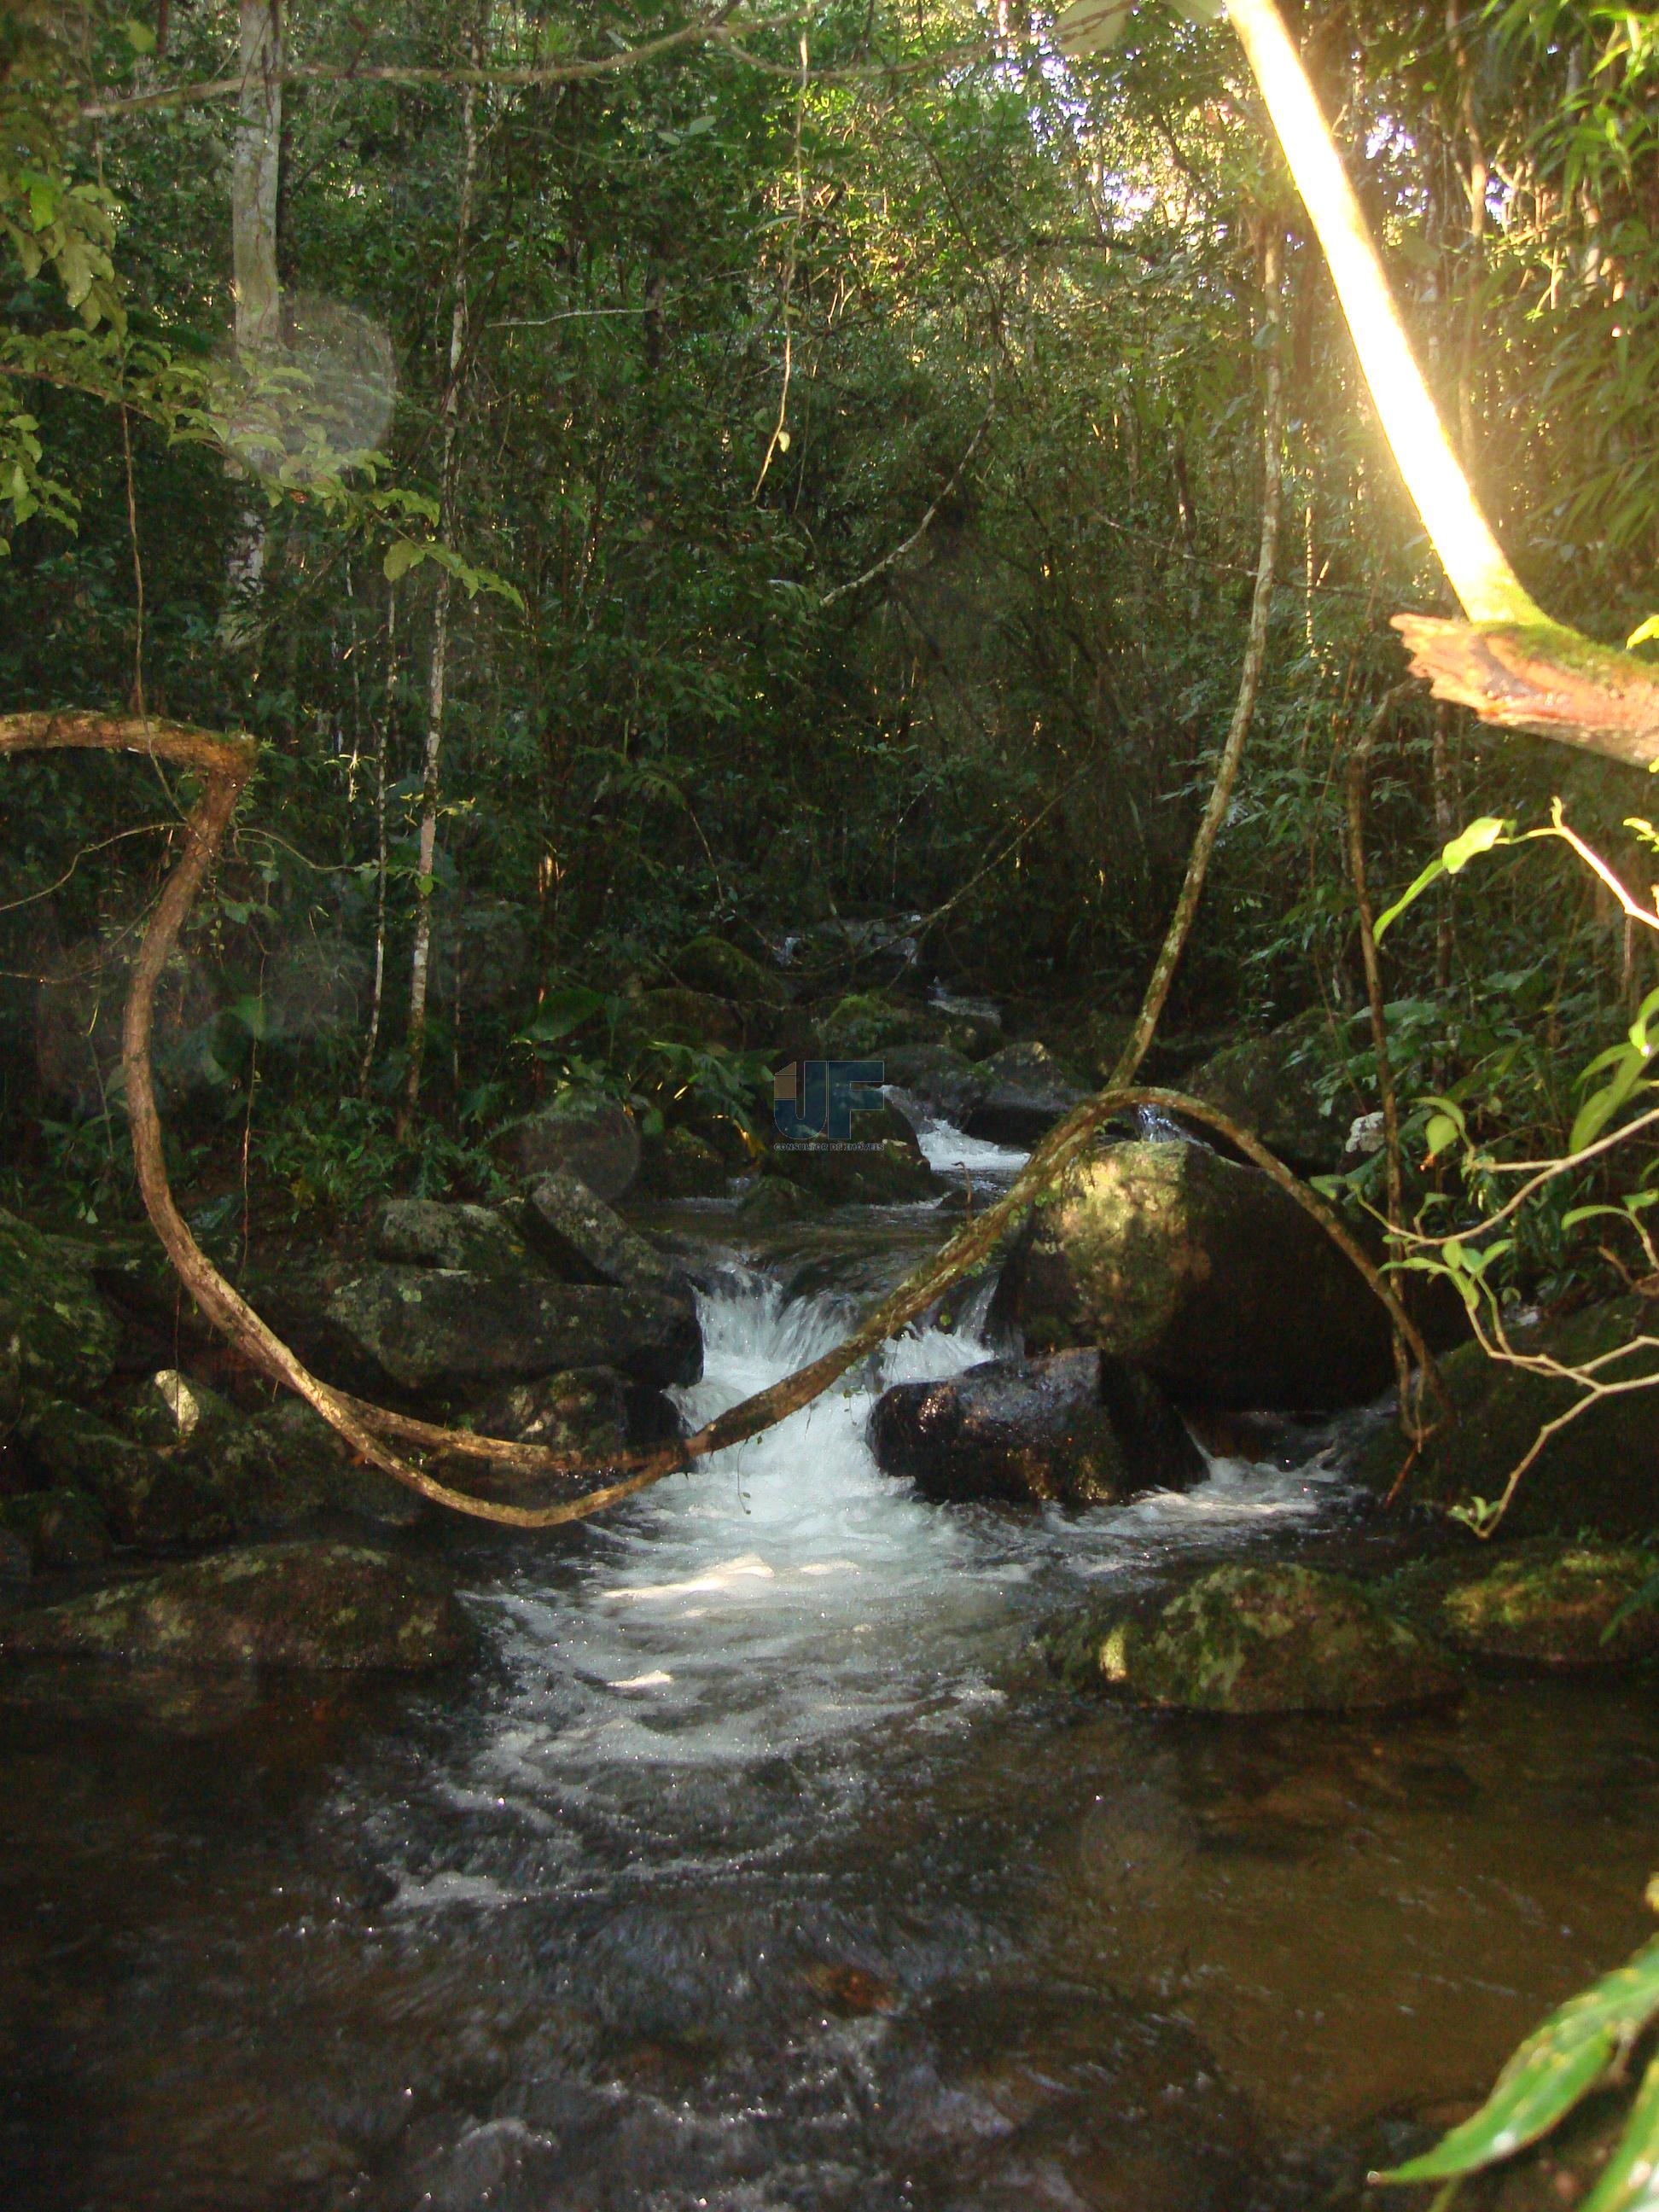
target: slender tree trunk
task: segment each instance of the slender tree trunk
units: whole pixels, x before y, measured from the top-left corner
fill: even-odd
[[[280,0],[240,0],[241,83],[232,167],[232,228],[234,335],[239,362],[248,375],[257,374],[260,361],[280,339],[282,311],[277,265],[277,245],[282,123],[282,48]],[[238,625],[239,602],[257,589],[264,572],[267,532],[263,509],[251,500],[237,520],[227,568],[231,597],[226,629],[233,633]]]
[[[397,590],[394,583],[388,586],[388,603],[386,692],[381,712],[376,720],[376,909],[374,967],[368,1024],[359,1073],[358,1096],[368,1097],[377,1046],[384,994],[386,956],[388,862],[386,801],[389,731],[394,711],[398,674],[397,639]]]
[[[447,568],[439,568],[435,589],[428,678],[421,817],[418,841],[416,929],[412,956],[405,1091],[398,1122],[398,1136],[405,1135],[419,1097],[425,1048],[432,931],[431,897],[434,860],[453,579]],[[446,549],[453,544],[457,440],[460,379],[467,330],[467,250],[472,219],[477,160],[477,87],[467,85],[463,101],[463,165],[453,264],[453,304],[447,380],[443,400],[440,489],[440,536]],[[475,67],[481,42],[475,34],[471,43]]]

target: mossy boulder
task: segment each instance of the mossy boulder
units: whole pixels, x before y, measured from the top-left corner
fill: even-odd
[[[980,1072],[975,1064],[951,1043],[931,1042],[903,1045],[887,1050],[884,1054],[885,1079],[955,1123],[962,1125],[980,1091]]]
[[[1655,1386],[1606,1396],[1552,1437],[1522,1478],[1503,1524],[1507,1537],[1594,1534],[1616,1543],[1643,1540],[1659,1528],[1659,1352],[1638,1348],[1597,1370],[1603,1382],[1651,1375]],[[1429,1437],[1411,1469],[1405,1496],[1443,1509],[1473,1498],[1495,1499],[1544,1426],[1575,1404],[1580,1395],[1571,1383],[1492,1360],[1477,1343],[1468,1343],[1440,1363],[1452,1413]],[[1576,1366],[1605,1357],[1654,1329],[1656,1306],[1638,1296],[1595,1303],[1560,1322],[1514,1336],[1516,1348]],[[1386,1426],[1369,1437],[1356,1456],[1353,1473],[1363,1484],[1386,1495],[1399,1472],[1406,1450],[1396,1431]]]
[[[1322,1011],[1317,1008],[1264,1034],[1240,1039],[1204,1061],[1182,1085],[1194,1097],[1216,1107],[1300,1174],[1331,1173],[1342,1165],[1348,1129],[1361,1104],[1355,1093],[1328,1103],[1322,1101],[1321,1079],[1328,1051],[1329,1024]]]
[[[810,1191],[781,1176],[765,1175],[757,1177],[741,1195],[734,1214],[737,1223],[748,1232],[762,1231],[818,1218],[823,1212],[823,1202]]]
[[[0,1393],[5,1390],[9,1376],[14,1400],[29,1387],[82,1397],[99,1389],[113,1371],[118,1337],[117,1321],[94,1286],[94,1252],[75,1241],[46,1234],[12,1214],[0,1211]]]
[[[837,1058],[878,1058],[888,1048],[939,1041],[943,1024],[940,1018],[929,1009],[886,992],[872,990],[846,994],[823,1016],[821,1025],[825,1050]]]
[[[872,1449],[885,1474],[910,1479],[930,1498],[1114,1503],[1149,1489],[1184,1489],[1204,1476],[1205,1462],[1158,1386],[1140,1372],[1093,1351],[1077,1351],[1036,1361],[999,1360],[981,1363],[946,1381],[895,1385],[877,1400],[869,1424]]]
[[[712,993],[677,986],[646,991],[629,1001],[622,1024],[630,1039],[641,1045],[665,1042],[696,1047],[717,1046],[732,1050],[743,1047],[746,1030],[742,1012],[731,1000]]]
[[[1429,1562],[1406,1571],[1390,1588],[1390,1595],[1411,1617],[1446,1644],[1482,1661],[1548,1672],[1578,1672],[1624,1666],[1659,1653],[1659,1611],[1644,1604],[1613,1626],[1621,1610],[1659,1574],[1659,1560],[1636,1550],[1540,1539]]]
[[[908,1204],[939,1196],[945,1186],[924,1159],[916,1135],[908,1121],[890,1102],[884,1100],[874,1108],[854,1111],[851,1139],[845,1144],[807,1138],[776,1145],[767,1159],[767,1175],[785,1179],[825,1204]]]
[[[442,1397],[576,1366],[611,1365],[659,1387],[693,1382],[701,1372],[701,1337],[692,1299],[592,1284],[571,1285],[532,1277],[502,1278],[459,1271],[376,1266],[339,1287],[329,1302],[328,1319],[354,1354],[393,1389],[422,1399]]]
[[[969,1134],[1009,1146],[1033,1146],[1090,1094],[1079,1075],[1038,1040],[1030,1040],[1005,1046],[977,1066],[965,1124]]]
[[[1384,1388],[1391,1371],[1388,1316],[1358,1273],[1306,1213],[1258,1170],[1225,1160],[1200,1145],[1135,1142],[1114,1146],[1082,1161],[1042,1207],[1011,1256],[998,1291],[996,1317],[1022,1328],[1027,1349],[1040,1352],[1091,1343],[1151,1369],[1182,1398],[1255,1410],[1316,1411],[1363,1401]]]
[[[698,1131],[683,1125],[671,1125],[646,1146],[641,1174],[642,1187],[652,1196],[671,1200],[724,1197],[735,1169]]]
[[[556,1169],[534,1181],[524,1197],[521,1218],[525,1232],[539,1259],[566,1283],[609,1285],[683,1300],[690,1294],[684,1272],[622,1219],[574,1176]]]
[[[496,1142],[518,1175],[528,1181],[556,1167],[575,1174],[606,1203],[614,1203],[629,1189],[638,1172],[641,1156],[640,1138],[633,1113],[616,1099],[600,1091],[570,1091],[503,1130]]]
[[[522,1237],[495,1209],[479,1205],[406,1198],[389,1200],[380,1208],[374,1224],[372,1243],[376,1257],[392,1263],[501,1273],[521,1272],[530,1265],[530,1254]]]
[[[1060,1674],[1075,1686],[1103,1685],[1152,1706],[1230,1715],[1400,1711],[1435,1703],[1455,1693],[1456,1676],[1443,1657],[1413,1630],[1386,1613],[1359,1585],[1339,1576],[1294,1565],[1228,1565],[1212,1570],[1157,1609],[1093,1620],[1054,1639],[1050,1654]]]
[[[31,1565],[35,1571],[76,1569],[99,1565],[111,1554],[111,1534],[96,1503],[80,1491],[60,1488],[17,1496],[0,1502],[0,1525],[26,1546]]]
[[[790,1001],[787,985],[776,971],[720,937],[708,933],[693,939],[675,956],[672,967],[681,983],[696,992],[708,994],[736,1004],[759,1006],[784,1006]]]
[[[453,1664],[471,1647],[470,1628],[448,1583],[430,1570],[366,1547],[327,1541],[301,1541],[228,1551],[168,1568],[50,1607],[12,1613],[0,1628],[0,1653],[10,1659],[52,1656],[217,1668],[252,1665],[327,1669],[420,1671]]]

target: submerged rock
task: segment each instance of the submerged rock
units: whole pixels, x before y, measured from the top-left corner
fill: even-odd
[[[1086,1624],[1054,1640],[1051,1652],[1060,1674],[1079,1687],[1094,1682],[1118,1689],[1143,1704],[1233,1715],[1407,1709],[1454,1695],[1457,1679],[1444,1659],[1415,1632],[1389,1615],[1358,1584],[1335,1575],[1293,1565],[1270,1566],[1227,1565],[1211,1571],[1151,1614],[1131,1613]]]
[[[328,1305],[328,1319],[354,1352],[397,1389],[423,1396],[544,1375],[556,1369],[599,1365],[618,1367],[643,1382],[662,1386],[694,1382],[702,1371],[701,1334],[691,1300],[600,1285],[568,1285],[530,1277],[499,1278],[467,1272],[377,1266],[337,1290]]]
[[[1314,1411],[1362,1401],[1382,1389],[1391,1372],[1388,1316],[1358,1273],[1308,1215],[1257,1170],[1224,1160],[1200,1146],[1138,1141],[1114,1146],[1079,1164],[1035,1220],[1005,1268],[995,1312],[1022,1328],[1029,1350],[1091,1343],[1150,1368],[1181,1395],[1243,1408]]]
[[[523,1240],[496,1210],[479,1205],[398,1198],[383,1205],[375,1218],[371,1244],[377,1258],[392,1263],[500,1273],[520,1273],[529,1263],[530,1254]]]
[[[471,1631],[450,1587],[429,1571],[374,1550],[337,1543],[302,1541],[227,1552],[173,1567],[48,1607],[12,1613],[0,1626],[0,1653],[8,1658],[79,1657],[211,1668],[255,1664],[283,1668],[421,1670],[453,1664],[471,1648]]]
[[[624,1194],[637,1176],[641,1158],[640,1138],[633,1114],[616,1099],[599,1092],[571,1091],[503,1131],[501,1143],[519,1174],[528,1180],[558,1168],[577,1176],[601,1199],[611,1204]]]
[[[885,1473],[914,1480],[924,1495],[939,1499],[1058,1500],[1082,1504],[1118,1501],[1146,1490],[1187,1487],[1204,1476],[1205,1462],[1155,1382],[1123,1363],[1085,1349],[1034,1361],[999,1360],[982,1363],[947,1381],[896,1385],[881,1395],[870,1417],[871,1449]]]
[[[1659,1352],[1648,1345],[1597,1370],[1604,1382],[1651,1375],[1655,1386],[1607,1395],[1549,1438],[1521,1480],[1503,1525],[1506,1536],[1574,1535],[1587,1530],[1614,1542],[1640,1540],[1659,1525]],[[1412,1499],[1445,1507],[1472,1498],[1496,1498],[1544,1425],[1577,1403],[1579,1394],[1571,1383],[1492,1360],[1476,1342],[1457,1348],[1440,1364],[1453,1413],[1426,1440],[1411,1470],[1405,1494]],[[1653,1330],[1654,1307],[1638,1295],[1589,1305],[1557,1324],[1516,1338],[1517,1350],[1545,1354],[1570,1367],[1604,1358]],[[1359,1481],[1386,1494],[1399,1472],[1405,1449],[1396,1431],[1386,1428],[1367,1439],[1353,1468]]]
[[[1038,1041],[1007,1045],[978,1066],[965,1125],[969,1135],[1013,1146],[1031,1146],[1091,1094],[1074,1072]]]
[[[1647,1604],[1632,1611],[1613,1628],[1617,1615],[1659,1575],[1659,1562],[1638,1551],[1562,1543],[1546,1539],[1519,1545],[1509,1551],[1461,1557],[1407,1571],[1397,1585],[1400,1601],[1431,1632],[1472,1657],[1550,1672],[1583,1671],[1626,1665],[1659,1652],[1659,1611]]]

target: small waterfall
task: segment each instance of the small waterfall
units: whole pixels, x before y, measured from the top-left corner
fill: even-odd
[[[1158,1143],[1193,1143],[1200,1140],[1163,1108],[1152,1104],[1141,1104],[1133,1109],[1139,1136],[1145,1141]]]

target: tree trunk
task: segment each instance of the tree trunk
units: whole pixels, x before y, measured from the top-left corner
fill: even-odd
[[[281,0],[240,0],[241,86],[232,168],[232,228],[234,335],[238,360],[246,375],[257,375],[261,360],[280,340],[282,309],[277,267],[277,242],[282,120]],[[237,626],[238,601],[257,589],[263,574],[267,544],[263,510],[250,501],[237,521],[227,569],[231,600],[228,629]]]
[[[398,1121],[398,1136],[405,1135],[419,1097],[425,1047],[432,929],[431,908],[453,579],[447,568],[439,568],[435,591],[428,677],[427,723],[417,866],[416,929],[412,957],[405,1092]],[[453,264],[453,291],[447,379],[443,401],[440,492],[440,538],[446,549],[452,547],[460,379],[467,331],[467,249],[472,218],[477,157],[477,87],[467,85],[463,103],[464,155]],[[471,40],[475,67],[480,41]]]

